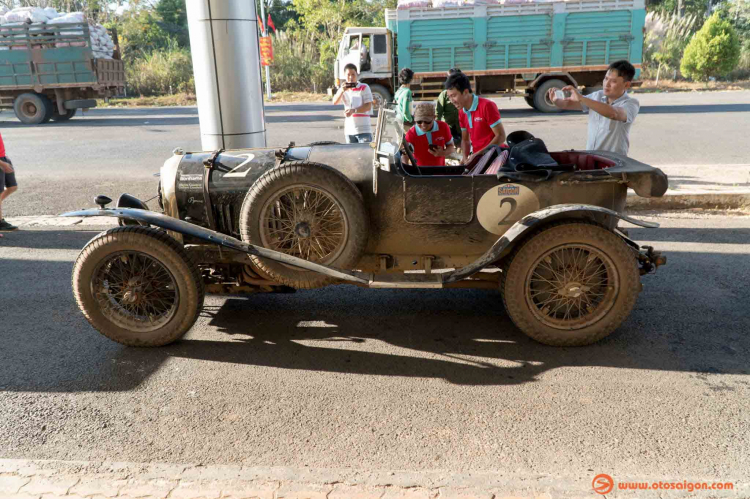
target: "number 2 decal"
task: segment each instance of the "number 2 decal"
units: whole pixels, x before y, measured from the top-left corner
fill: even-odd
[[[507,197],[500,200],[500,208],[504,208],[502,207],[506,204],[510,205],[510,209],[506,215],[499,221],[497,225],[502,225],[506,224],[505,220],[509,218],[513,213],[516,209],[517,205],[517,201],[513,198]]]
[[[238,165],[229,172],[223,176],[224,178],[233,177],[246,177],[250,171],[249,166],[245,172],[239,172],[238,170],[249,163],[254,159],[254,154],[243,154],[238,157],[246,157],[247,159]]]

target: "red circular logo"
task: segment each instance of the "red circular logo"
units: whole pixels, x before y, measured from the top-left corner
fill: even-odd
[[[595,492],[599,494],[603,495],[607,494],[613,490],[614,484],[613,480],[610,475],[604,474],[600,474],[595,476],[592,482],[592,487]]]

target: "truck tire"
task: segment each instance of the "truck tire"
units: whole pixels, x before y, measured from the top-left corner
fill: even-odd
[[[180,244],[166,233],[153,228],[139,227],[120,227],[98,234],[83,248],[74,265],[72,280],[74,295],[79,307],[91,325],[107,338],[125,345],[150,347],[166,345],[182,337],[194,324],[203,305],[204,287],[198,267]]]
[[[544,82],[535,89],[533,100],[535,109],[541,112],[548,113],[552,113],[561,112],[562,110],[554,105],[547,97],[547,94],[551,88],[561,89],[569,84],[560,79],[551,79]]]
[[[531,107],[535,109],[533,93],[532,94],[528,94],[524,95],[524,99],[527,104]]]
[[[381,85],[377,84],[373,84],[369,86],[373,96],[373,104],[371,112],[371,116],[377,116],[379,109],[382,105],[386,104],[392,101],[392,97],[390,93],[387,88]]]
[[[69,120],[76,115],[78,109],[68,109],[65,114],[60,114],[57,106],[54,106],[54,111],[51,119],[56,122],[63,122]]]
[[[245,198],[240,212],[240,233],[243,241],[315,262],[346,270],[354,269],[364,252],[369,237],[369,222],[362,195],[355,185],[341,173],[323,164],[299,161],[284,164],[265,173],[252,186]],[[255,256],[249,256],[254,266],[277,282],[298,289],[310,289],[324,286],[335,282],[334,278]]]
[[[25,93],[16,97],[14,104],[14,112],[18,119],[23,123],[33,125],[45,123],[51,119],[54,111],[52,102],[44,95],[36,93]]]
[[[615,330],[632,311],[640,289],[640,278],[636,260],[631,250],[624,241],[607,229],[591,223],[581,222],[562,222],[543,229],[525,241],[505,262],[501,276],[501,292],[506,309],[511,319],[521,331],[538,342],[553,346],[579,346],[591,344],[605,337]]]

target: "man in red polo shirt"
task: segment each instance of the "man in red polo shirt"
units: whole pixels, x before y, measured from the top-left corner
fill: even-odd
[[[415,126],[409,129],[404,139],[414,147],[414,156],[419,166],[445,166],[445,157],[455,152],[450,126],[446,123],[435,119],[435,106],[429,102],[421,102],[416,105],[414,114]]]
[[[470,80],[464,73],[456,73],[449,76],[445,83],[445,89],[450,100],[459,110],[459,121],[462,132],[462,147],[463,163],[468,163],[473,156],[483,152],[487,148],[493,145],[500,145],[505,141],[506,135],[497,105],[489,99],[479,97],[472,92]]]

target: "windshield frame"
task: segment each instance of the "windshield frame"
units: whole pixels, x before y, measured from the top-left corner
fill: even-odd
[[[391,105],[379,107],[378,121],[375,144],[375,148],[376,156],[388,156],[393,157],[400,150],[404,140],[405,133],[402,121],[398,119],[397,113]],[[387,144],[386,148],[383,144]]]

